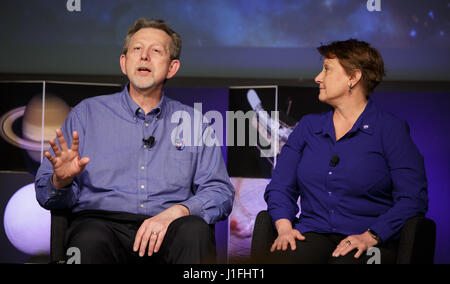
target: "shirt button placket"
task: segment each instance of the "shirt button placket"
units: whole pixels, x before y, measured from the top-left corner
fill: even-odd
[[[335,175],[335,167],[330,166],[328,169],[326,185],[327,189],[327,193],[329,202],[329,210],[328,210],[331,228],[332,232],[336,232],[336,228],[334,223],[335,219],[335,204],[336,200],[335,195],[333,192],[335,187],[333,186],[333,182]]]
[[[137,187],[138,185],[137,203],[138,207],[137,211],[141,214],[146,214],[145,209],[145,200],[147,188],[147,179],[146,162],[148,158],[149,147],[143,143],[143,154],[139,156],[138,165],[138,182]],[[143,133],[146,139],[145,130],[148,124],[145,120],[144,115],[142,110],[139,110],[140,116],[139,123],[139,127],[144,129]]]
[[[149,156],[151,152],[152,148],[144,144],[144,153],[141,158],[139,169],[140,174],[141,178],[140,183],[140,195],[139,208],[142,214],[147,214],[146,209],[145,203],[146,199],[148,190],[148,180],[147,173],[148,173],[146,165],[149,159]],[[151,135],[150,131],[150,126],[151,120],[148,115],[143,114],[143,119],[141,127],[142,127],[145,138],[149,138]]]

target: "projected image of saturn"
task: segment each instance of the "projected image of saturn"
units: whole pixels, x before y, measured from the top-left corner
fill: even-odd
[[[42,154],[50,148],[49,140],[56,136],[55,131],[62,126],[71,109],[84,99],[94,96],[114,93],[120,91],[122,87],[118,84],[84,83],[75,82],[39,81],[16,81],[12,82],[0,82],[0,157],[0,170],[15,171],[27,171],[34,174],[42,160],[46,157]]]
[[[12,146],[19,149],[24,150],[31,163],[35,162],[40,164],[42,157],[42,153],[49,149],[49,140],[55,136],[55,129],[60,128],[70,111],[70,107],[64,100],[53,94],[45,94],[41,92],[33,95],[25,104],[14,107],[11,106],[7,111],[0,114],[0,136],[2,140],[8,143],[10,147],[1,150],[10,152]],[[10,164],[15,159],[20,159],[21,156],[8,158]]]

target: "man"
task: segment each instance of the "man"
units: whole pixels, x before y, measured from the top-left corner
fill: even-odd
[[[173,141],[171,136],[178,126],[172,122],[174,113],[182,111],[193,115],[193,109],[163,95],[163,83],[174,76],[180,67],[181,38],[163,21],[148,20],[141,18],[128,30],[120,60],[121,71],[129,78],[129,83],[120,93],[92,98],[83,101],[74,108],[67,118],[61,130],[56,130],[57,138],[50,141],[52,153],[45,152],[46,159],[41,165],[36,177],[36,193],[38,202],[46,209],[71,208],[74,213],[74,220],[67,231],[66,246],[80,249],[82,263],[124,263],[135,262],[168,263],[210,263],[215,261],[215,240],[211,225],[227,217],[231,211],[234,194],[234,189],[229,180],[219,147],[197,146],[192,148],[183,138]]]

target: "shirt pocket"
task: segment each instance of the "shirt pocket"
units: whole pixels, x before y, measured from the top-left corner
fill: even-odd
[[[175,187],[190,188],[192,183],[193,178],[194,166],[194,156],[192,152],[186,151],[169,151],[166,159],[164,163],[164,175],[166,184],[170,186]]]

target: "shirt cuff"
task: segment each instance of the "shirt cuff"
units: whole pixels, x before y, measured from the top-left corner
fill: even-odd
[[[59,188],[55,187],[52,181],[52,177],[50,176],[47,183],[48,193],[47,191],[48,196],[48,200],[49,199],[59,198],[67,194],[71,191],[71,188],[73,183],[69,184],[68,186],[63,188]]]
[[[192,198],[180,203],[179,204],[188,208],[190,213],[190,215],[202,217],[201,215],[202,207],[202,203],[199,201],[193,198]]]
[[[379,236],[381,240],[380,243],[384,243],[392,237],[392,235],[393,235],[391,230],[386,228],[386,226],[382,226],[381,224],[376,224],[370,227],[370,229],[374,231]]]
[[[294,225],[294,221],[295,217],[291,217],[285,210],[276,209],[274,210],[270,210],[268,211],[274,225],[275,225],[275,222],[280,219],[288,219],[292,224],[293,227]]]

